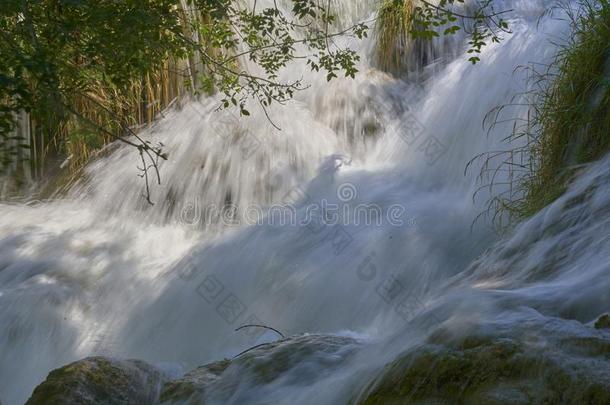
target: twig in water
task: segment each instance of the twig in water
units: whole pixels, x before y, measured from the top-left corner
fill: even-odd
[[[256,327],[267,329],[275,332],[279,335],[280,335],[282,339],[286,339],[285,335],[276,329],[268,326],[255,324],[250,324],[246,325],[244,325],[234,330],[237,331],[247,328]],[[260,347],[271,344],[276,342],[266,342],[268,343],[264,343],[256,345],[245,350],[241,352],[232,358],[234,359],[248,352]]]
[[[255,324],[250,324],[246,325],[244,325],[234,330],[237,331],[247,328],[253,327],[257,327],[266,329],[271,330],[275,332],[283,338],[285,339],[286,338],[285,335],[276,329],[268,326]]]
[[[266,342],[268,343],[264,343],[256,345],[241,352],[232,358],[235,359],[244,354],[257,348],[275,343],[276,342]]]

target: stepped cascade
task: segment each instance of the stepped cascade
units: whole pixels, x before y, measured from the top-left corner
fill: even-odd
[[[559,350],[561,339],[596,339],[601,333],[590,325],[610,307],[610,167],[608,158],[586,167],[562,197],[506,235],[499,237],[485,217],[476,221],[490,195],[488,189],[478,192],[480,162],[463,171],[475,155],[505,147],[513,122],[500,123],[488,132],[481,123],[492,108],[509,103],[528,86],[527,71],[514,68],[534,63],[549,63],[557,52],[553,41],[569,34],[569,22],[548,12],[552,0],[496,1],[498,8],[509,5],[512,35],[483,49],[480,62],[473,66],[464,56],[465,38],[434,39],[427,50],[414,48],[407,61],[420,60],[421,65],[402,76],[382,71],[374,61],[375,36],[361,41],[342,39],[362,55],[357,76],[330,81],[297,62],[281,73],[287,78],[303,76],[310,87],[285,105],[272,106],[266,113],[252,105],[249,118],[232,109],[218,110],[218,96],[194,98],[168,110],[140,135],[154,143],[162,142],[170,158],[160,164],[161,185],[151,184],[151,206],[143,196],[143,180],[138,175],[138,150],[119,143],[91,162],[67,193],[52,200],[0,204],[0,398],[3,404],[23,404],[52,369],[92,355],[144,360],[176,378],[201,365],[232,357],[253,346],[279,339],[275,331],[258,328],[235,329],[246,324],[264,324],[289,335],[314,334],[337,336],[330,350],[294,349],[295,366],[268,382],[255,378],[246,361],[232,365],[222,380],[237,387],[228,394],[221,384],[210,391],[209,403],[347,404],[374,391],[366,382],[375,380],[387,364],[429,342],[431,334],[455,338],[480,334],[518,340],[529,348]],[[343,25],[369,19],[376,11],[376,1],[337,0]],[[527,116],[527,106],[511,109],[514,118]],[[495,178],[500,190],[508,173]],[[335,223],[319,220],[335,215]],[[565,355],[556,361],[577,361]]]

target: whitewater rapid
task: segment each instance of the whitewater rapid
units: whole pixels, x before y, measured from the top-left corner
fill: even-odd
[[[250,107],[252,116],[245,119],[232,110],[216,111],[218,99],[192,100],[169,112],[142,135],[154,143],[162,142],[171,159],[161,165],[162,185],[151,185],[152,206],[145,202],[136,151],[119,144],[88,166],[81,180],[65,195],[52,201],[0,205],[0,400],[7,405],[23,403],[51,369],[93,354],[143,359],[177,375],[211,361],[231,357],[254,344],[278,338],[272,331],[234,331],[246,323],[264,323],[287,334],[324,333],[355,337],[365,345],[355,362],[305,387],[279,383],[260,391],[247,385],[227,403],[267,403],[270,394],[276,403],[344,403],[355,378],[376,369],[412,344],[433,325],[449,322],[458,329],[502,315],[516,302],[543,317],[567,317],[589,323],[608,303],[608,202],[608,161],[592,167],[577,185],[556,204],[517,229],[513,237],[480,256],[498,240],[489,223],[473,220],[485,207],[485,194],[473,202],[472,195],[478,186],[476,166],[464,176],[465,164],[479,153],[507,146],[500,141],[510,133],[512,122],[497,126],[489,135],[481,124],[487,112],[524,90],[526,73],[514,70],[519,65],[550,62],[556,49],[550,43],[568,33],[568,22],[543,15],[552,1],[523,0],[510,2],[512,34],[501,43],[484,48],[480,63],[473,66],[454,48],[415,78],[397,79],[376,69],[372,60],[373,41],[346,43],[362,50],[360,72],[355,80],[339,79],[326,84],[324,78],[294,66],[285,76],[303,74],[312,87],[287,104],[269,109],[273,125],[262,111]],[[364,204],[379,210],[381,222],[365,223],[353,219],[330,225],[309,220],[307,206],[323,203],[352,213]],[[373,6],[353,7],[348,0],[339,3],[348,21],[371,17]],[[293,223],[283,223],[268,210],[275,204],[290,204]],[[590,198],[570,210],[564,206],[593,184]],[[547,265],[543,262],[565,245],[565,257]],[[574,246],[575,231],[592,241]],[[519,323],[521,313],[516,309],[504,322]],[[583,209],[589,221],[568,222]],[[512,112],[516,118],[527,113],[523,107]],[[552,221],[564,224],[552,232]],[[249,207],[257,218],[247,217]],[[571,286],[581,286],[575,295]]]

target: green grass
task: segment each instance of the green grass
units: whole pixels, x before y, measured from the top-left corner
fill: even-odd
[[[520,138],[527,138],[527,145],[504,152],[502,156],[486,154],[487,160],[482,171],[494,171],[488,167],[492,158],[504,158],[503,162],[496,166],[505,171],[520,170],[510,181],[510,191],[492,198],[488,207],[499,229],[505,228],[507,216],[509,226],[533,215],[561,196],[582,165],[597,160],[610,151],[610,4],[608,0],[582,0],[576,9],[567,10],[573,25],[572,34],[567,44],[561,47],[552,65],[543,73],[534,73],[534,79],[542,90],[534,91],[534,101],[526,125],[515,128],[512,135],[507,138],[514,141]]]
[[[558,74],[548,91],[543,97],[538,118],[540,130],[537,142],[532,145],[532,156],[537,160],[534,173],[524,184],[526,197],[518,208],[522,217],[528,217],[556,199],[565,189],[572,175],[572,167],[597,160],[610,150],[610,4],[605,0],[583,4],[584,14],[575,20],[574,40],[569,46],[562,49],[557,58]]]
[[[392,0],[384,0],[379,10],[376,25],[377,39],[376,58],[378,66],[383,70],[392,73],[399,73],[403,68],[405,56],[409,48],[409,33],[411,28],[414,4],[413,0],[406,0],[402,1]]]

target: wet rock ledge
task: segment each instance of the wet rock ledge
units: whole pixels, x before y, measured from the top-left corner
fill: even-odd
[[[90,357],[52,371],[43,383],[36,387],[26,405],[94,405],[130,405],[179,404],[202,405],[208,402],[222,403],[235,395],[237,391],[249,386],[264,386],[280,379],[293,378],[295,383],[307,385],[321,378],[343,364],[355,351],[359,344],[353,339],[343,337],[319,335],[302,335],[267,344],[253,349],[235,359],[216,362],[197,368],[178,379],[170,379],[153,366],[138,360],[118,360],[101,357]]]
[[[602,318],[596,325],[585,325],[570,320],[571,329],[565,329],[566,321],[548,321],[524,326],[506,333],[496,330],[492,334],[471,332],[466,336],[457,336],[450,330],[439,329],[420,345],[400,355],[363,381],[356,381],[345,405],[463,404],[610,404],[610,330],[605,328],[606,319]],[[271,403],[277,403],[278,398],[272,398],[282,385],[307,388],[322,380],[351,360],[362,344],[351,338],[320,335],[301,335],[258,347],[232,360],[225,360],[202,366],[177,379],[170,379],[153,366],[137,360],[116,360],[99,357],[87,358],[52,371],[44,382],[36,388],[26,405],[54,404],[107,405],[138,404],[182,404],[197,405],[227,403],[260,403],[261,397],[251,398],[252,392],[265,393]]]
[[[118,360],[100,357],[91,357],[70,364],[61,368],[51,371],[43,383],[36,387],[26,404],[31,405],[66,404],[99,404],[103,405],[126,404],[153,404],[157,402],[165,380],[162,373],[154,367],[142,361],[134,360]]]

